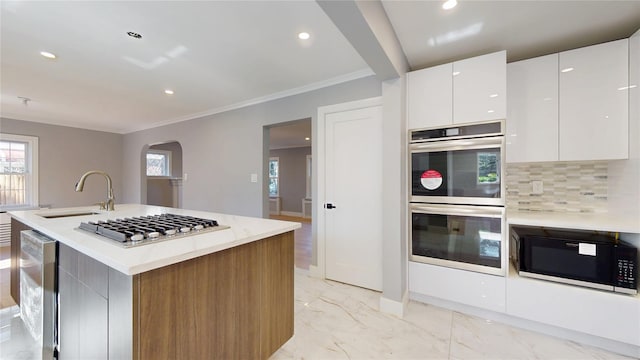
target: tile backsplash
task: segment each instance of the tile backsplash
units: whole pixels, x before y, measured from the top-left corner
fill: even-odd
[[[581,212],[596,213],[607,212],[608,180],[608,164],[605,160],[597,162],[563,162],[506,164],[506,201],[508,209],[532,211],[557,212]],[[543,181],[543,194],[532,194],[532,181]]]

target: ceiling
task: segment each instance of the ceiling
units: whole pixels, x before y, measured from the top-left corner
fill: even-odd
[[[125,133],[224,111],[373,74],[366,63],[315,1],[145,1],[133,2],[111,1],[4,1],[0,1],[0,116],[5,117],[121,133]],[[509,62],[630,36],[640,25],[640,1],[462,1],[451,12],[441,9],[442,1],[381,1],[412,70],[490,52],[506,49]],[[54,61],[38,54],[44,49],[59,56]],[[310,32],[311,38],[305,41],[296,38],[300,31]],[[141,40],[127,36],[128,30],[141,34]],[[174,95],[165,95],[164,89],[174,90]]]
[[[562,1],[522,0],[500,1],[468,1],[460,0],[458,6],[448,11],[442,8],[443,1],[408,1],[382,0],[383,6],[401,44],[410,66],[414,70],[501,50],[507,50],[508,63],[520,60],[628,37],[640,28],[640,0],[625,1]]]
[[[1,116],[117,132],[128,132],[213,113],[244,104],[284,96],[299,91],[371,74],[366,64],[314,1],[35,1],[1,1]],[[38,55],[42,49],[56,54],[58,59],[50,60]],[[296,37],[301,30],[310,33],[312,38],[304,42]],[[141,40],[127,36],[129,30],[141,34]],[[164,89],[173,89],[174,95],[165,95]],[[30,98],[26,106],[19,97]]]
[[[311,119],[303,119],[305,120],[300,120],[280,126],[272,126],[269,131],[270,139],[269,148],[273,150],[278,149],[308,147],[312,145],[311,133],[312,135],[311,126]]]

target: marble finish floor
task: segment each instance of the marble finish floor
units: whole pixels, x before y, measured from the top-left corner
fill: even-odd
[[[18,305],[4,308],[0,310],[0,360],[38,360],[42,359],[40,349],[23,324],[20,315],[20,311]]]
[[[307,271],[295,269],[295,334],[270,360],[291,359],[526,359],[631,359],[607,351],[489,321],[433,306],[410,301],[404,319],[378,312],[379,293],[335,282],[309,277]],[[0,309],[0,359],[38,359],[38,351],[22,324],[17,306]]]
[[[270,360],[291,359],[544,359],[626,359],[630,358],[603,350],[489,321],[438,307],[410,301],[403,319],[379,312],[379,293],[335,282],[309,277],[305,271],[296,270],[295,283],[295,334]]]

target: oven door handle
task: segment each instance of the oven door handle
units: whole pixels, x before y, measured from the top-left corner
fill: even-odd
[[[503,207],[468,206],[445,205],[427,204],[411,204],[411,211],[415,213],[437,214],[446,215],[463,216],[486,217],[499,218],[504,216],[505,211]]]
[[[446,151],[464,150],[488,148],[499,148],[504,147],[505,142],[503,136],[499,136],[497,137],[493,137],[470,139],[462,139],[433,142],[419,143],[411,143],[410,148],[411,152],[423,152]]]

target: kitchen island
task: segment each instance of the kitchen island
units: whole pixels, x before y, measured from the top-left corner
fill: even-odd
[[[59,242],[58,268],[60,308],[60,358],[161,359],[240,358],[252,359],[267,358],[293,335],[293,231],[301,225],[296,223],[152,206],[130,204],[116,206],[116,210],[109,212],[86,208],[20,211],[12,211],[12,229],[31,228]],[[124,248],[114,241],[77,229],[81,222],[154,215],[166,213],[192,216],[216,220],[229,229],[187,236],[131,248]],[[12,248],[19,244],[18,231],[12,231]],[[97,212],[90,215],[75,215],[84,212]]]

